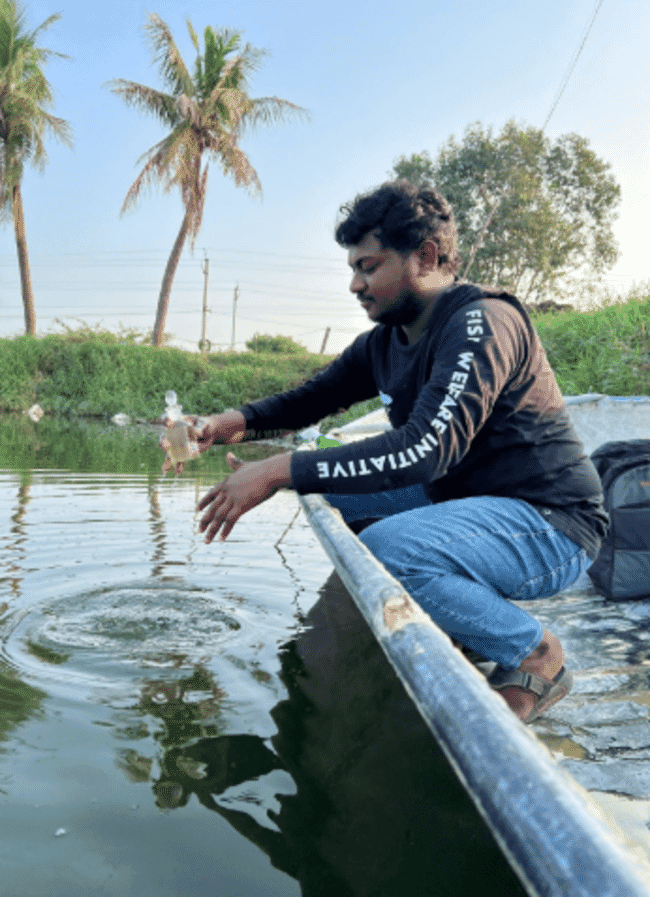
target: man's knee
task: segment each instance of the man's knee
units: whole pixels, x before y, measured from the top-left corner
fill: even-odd
[[[392,518],[387,518],[371,524],[365,528],[359,533],[358,538],[371,552],[377,558],[385,563],[389,561],[396,562],[400,553],[400,542],[399,535],[401,527],[397,526]]]

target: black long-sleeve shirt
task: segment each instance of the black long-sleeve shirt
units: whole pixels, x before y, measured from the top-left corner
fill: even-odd
[[[293,454],[291,465],[292,486],[300,493],[367,493],[421,483],[433,502],[478,495],[498,495],[526,500],[595,558],[607,526],[599,477],[571,425],[557,382],[537,334],[521,304],[508,294],[488,292],[470,284],[460,284],[443,294],[435,308],[425,333],[414,345],[405,342],[400,328],[380,325],[357,338],[331,365],[299,388],[242,407],[248,426],[257,431],[304,427],[343,407],[379,395],[394,429],[378,436],[340,447]]]

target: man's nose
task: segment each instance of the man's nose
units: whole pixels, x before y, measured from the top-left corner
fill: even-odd
[[[360,294],[366,290],[367,286],[367,282],[363,277],[360,272],[354,272],[349,288],[351,292],[356,294]]]

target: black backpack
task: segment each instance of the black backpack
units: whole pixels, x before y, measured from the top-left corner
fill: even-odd
[[[622,600],[650,598],[650,439],[638,439],[626,441],[610,442],[599,447],[591,456],[602,481],[605,508],[610,516],[610,530],[603,542],[598,557],[588,571],[595,588],[611,600]]]

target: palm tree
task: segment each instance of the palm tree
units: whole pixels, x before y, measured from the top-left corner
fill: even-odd
[[[155,116],[169,131],[167,136],[141,156],[137,163],[145,162],[144,166],[128,192],[121,213],[134,206],[143,188],[160,183],[166,193],[179,187],[184,208],[184,217],[165,270],[160,291],[153,337],[154,346],[160,346],[164,340],[164,329],[172,283],[184,244],[189,235],[192,249],[200,227],[205,203],[209,161],[219,162],[224,173],[232,177],[236,185],[246,187],[254,194],[261,194],[261,185],[256,171],[238,144],[246,127],[282,121],[291,115],[306,116],[305,110],[278,97],[252,98],[248,95],[248,75],[258,68],[267,53],[248,44],[241,48],[241,33],[235,30],[206,28],[204,32],[204,53],[191,22],[187,20],[188,31],[197,54],[192,75],[183,60],[166,23],[157,14],[150,14],[145,29],[153,57],[167,92],[117,78],[107,85],[128,104]]]
[[[36,46],[39,35],[61,17],[55,13],[31,32],[25,29],[25,10],[14,0],[0,0],[0,217],[13,218],[20,274],[26,333],[35,336],[36,322],[25,231],[21,185],[25,162],[30,162],[40,169],[44,168],[47,158],[43,138],[47,131],[64,143],[71,144],[71,129],[67,122],[48,113],[45,108],[53,102],[51,88],[42,71],[42,66],[52,56],[67,58],[62,54]]]

